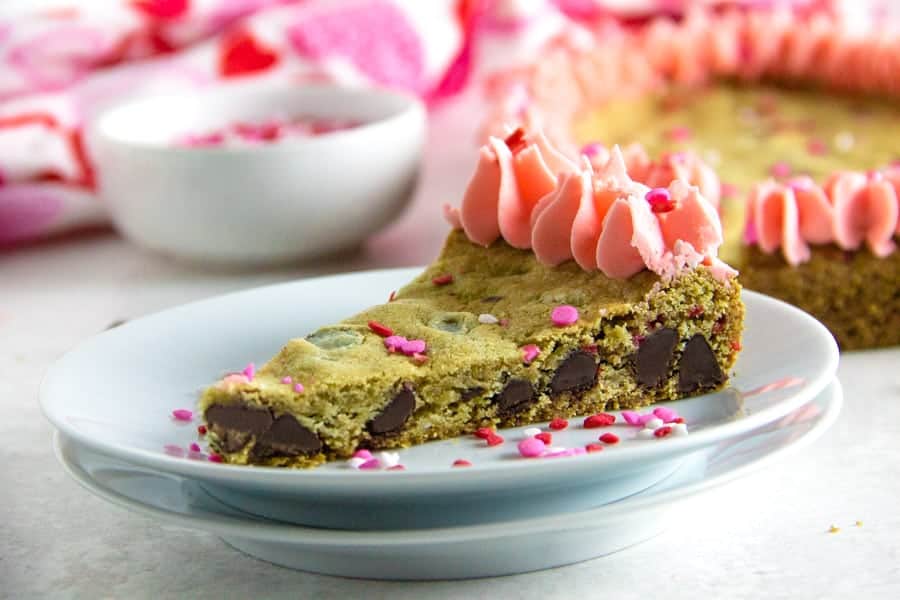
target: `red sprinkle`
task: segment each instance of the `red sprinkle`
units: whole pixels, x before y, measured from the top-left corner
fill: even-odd
[[[487,445],[493,447],[491,446],[496,446],[501,444],[504,442],[504,438],[502,436],[492,433],[486,439]]]
[[[211,462],[218,463],[222,463],[224,458],[220,455],[216,453],[212,453],[208,456],[208,460]]]
[[[519,127],[506,137],[504,141],[514,155],[515,154],[526,147],[527,143],[525,139],[525,132],[523,128]]]
[[[600,413],[586,417],[583,424],[584,428],[597,428],[611,425],[615,422],[616,418],[614,415],[603,413]]]
[[[704,314],[705,310],[703,306],[695,305],[689,311],[688,316],[691,318],[696,318]]]
[[[671,421],[671,423],[684,423],[685,421],[683,417],[678,417]]]
[[[487,439],[494,434],[494,429],[487,427],[483,427],[476,430],[474,435],[481,439]]]
[[[541,432],[533,437],[540,440],[545,443],[544,444],[548,446],[552,445],[552,434],[548,432]]]
[[[394,335],[394,331],[390,328],[374,320],[368,321],[368,326],[371,331],[382,337],[386,337]]]
[[[452,466],[455,467],[468,467],[473,466],[471,462],[465,459],[457,459],[453,462]]]
[[[563,430],[567,428],[569,424],[567,420],[560,418],[554,418],[549,424],[549,428],[555,430]]]
[[[450,284],[454,281],[453,274],[443,274],[432,279],[432,283],[437,286],[441,286]]]
[[[501,318],[499,321],[499,325],[502,327],[507,327],[509,324],[509,319],[505,318]]]
[[[662,438],[668,436],[672,431],[672,426],[662,426],[654,431],[654,436],[658,438]]]
[[[603,434],[599,437],[599,440],[607,444],[615,444],[620,441],[618,436],[612,433],[608,432]]]
[[[603,450],[605,446],[595,443],[590,443],[585,446],[585,450],[589,453],[599,452]]]
[[[397,464],[386,469],[388,471],[400,471],[405,470],[405,466],[401,464]]]
[[[738,351],[742,350],[742,343],[738,340],[736,340],[731,343],[731,347],[734,351]]]
[[[595,344],[590,344],[582,347],[582,350],[589,353],[594,354],[598,354],[598,346]]]
[[[390,302],[394,301],[396,294],[396,290],[392,290],[390,293],[388,300],[388,302]]]
[[[206,435],[208,430],[206,426],[204,425],[199,425],[197,429],[199,435]]]
[[[665,188],[654,188],[646,193],[645,198],[650,205],[652,213],[663,213],[670,212],[675,209],[675,203],[672,199],[669,191]]]

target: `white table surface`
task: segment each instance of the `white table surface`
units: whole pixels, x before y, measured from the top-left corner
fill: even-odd
[[[329,272],[426,263],[436,252],[446,229],[439,217],[440,202],[457,200],[474,161],[469,138],[474,117],[454,108],[437,114],[434,131],[455,131],[456,147],[432,143],[422,186],[411,209],[396,226],[360,250],[314,266],[243,273],[205,270],[141,252],[109,232],[88,234],[0,254],[0,526],[0,597],[157,598],[181,597],[406,598],[836,598],[899,598],[900,586],[900,349],[844,354],[838,374],[846,394],[845,409],[836,426],[817,443],[762,471],[695,499],[679,521],[658,538],[611,556],[567,567],[517,576],[459,582],[401,583],[350,580],[291,571],[242,556],[211,535],[164,525],[111,505],[87,493],[65,474],[51,453],[51,427],[42,417],[37,400],[39,383],[47,367],[66,350],[120,318],[133,318],[188,301],[233,290]],[[832,524],[841,528],[839,533],[827,533]]]

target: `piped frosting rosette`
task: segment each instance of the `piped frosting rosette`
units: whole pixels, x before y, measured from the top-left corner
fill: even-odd
[[[885,257],[897,250],[893,237],[900,234],[900,168],[894,167],[869,173],[845,171],[832,174],[821,187],[808,177],[795,178],[783,184],[770,180],[757,184],[750,193],[748,200],[748,213],[744,238],[745,243],[758,246],[763,252],[774,253],[780,249],[786,261],[794,266],[808,261],[811,255],[810,244],[835,244],[843,250],[852,251],[859,250],[864,244],[875,256]]]
[[[716,209],[690,181],[676,177],[665,185],[653,188],[630,177],[623,153],[615,146],[602,161],[599,153],[591,158],[583,155],[579,165],[554,150],[541,133],[527,134],[519,128],[505,139],[492,138],[481,149],[479,163],[466,191],[460,209],[445,207],[445,213],[452,226],[463,230],[471,241],[487,247],[501,237],[513,247],[532,250],[540,263],[553,267],[572,259],[586,271],[598,270],[613,278],[628,278],[646,269],[668,280],[685,269],[706,265],[718,279],[726,279],[736,272],[717,258],[717,251],[722,242],[722,229]],[[660,178],[666,166],[648,161],[644,172]]]

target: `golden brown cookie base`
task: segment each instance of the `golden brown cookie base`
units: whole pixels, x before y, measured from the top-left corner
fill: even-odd
[[[645,271],[625,281],[583,271],[572,262],[549,269],[536,261],[532,252],[517,250],[499,241],[487,249],[470,243],[460,231],[450,234],[442,255],[415,280],[397,292],[394,300],[290,342],[247,383],[212,386],[201,398],[201,411],[223,405],[266,411],[256,431],[263,432],[272,421],[286,415],[321,441],[321,450],[306,452],[282,436],[279,447],[293,454],[288,456],[260,448],[259,439],[267,434],[234,437],[246,446],[228,448],[219,434],[211,438],[212,445],[229,463],[308,467],[326,460],[349,457],[357,448],[395,448],[470,433],[479,427],[515,425],[612,409],[635,408],[691,395],[723,386],[739,350],[744,310],[737,281],[717,281],[705,267],[693,268],[668,283]],[[673,329],[672,348],[666,348],[657,379],[640,383],[635,354],[662,329]],[[384,340],[367,326],[373,320],[408,338],[427,341],[427,363],[385,349]],[[565,304],[579,308],[578,323],[564,327],[555,326],[549,317],[553,308]],[[681,370],[684,347],[697,337],[702,359]],[[692,386],[681,380],[701,373],[712,364],[716,373]],[[526,365],[522,346],[536,344],[541,353]],[[306,386],[300,394],[280,380],[286,376]],[[479,323],[479,314],[492,314],[502,323]],[[450,274],[453,282],[437,286],[432,280]],[[410,399],[405,390],[413,394],[408,414],[397,407]],[[388,413],[400,414],[399,418],[383,418]]]
[[[811,261],[795,267],[786,263],[780,254],[766,254],[754,247],[744,249],[744,261],[739,267],[741,280],[745,288],[763,293],[795,305],[821,321],[834,335],[842,350],[851,350],[900,345],[900,251],[885,258],[876,257],[866,250],[846,252],[832,245],[813,247]]]

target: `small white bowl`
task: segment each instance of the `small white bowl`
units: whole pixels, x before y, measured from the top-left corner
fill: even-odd
[[[425,110],[418,100],[399,93],[376,90],[351,90],[325,86],[262,89],[240,86],[176,96],[160,96],[124,103],[99,115],[90,125],[89,144],[97,165],[99,190],[119,231],[143,247],[197,261],[238,264],[273,263],[308,258],[352,247],[391,221],[408,202],[417,178],[425,132]],[[359,126],[312,137],[289,137],[274,143],[235,146],[187,147],[175,143],[186,134],[215,130],[236,122],[262,122],[275,117],[304,117],[345,119],[364,123]]]

